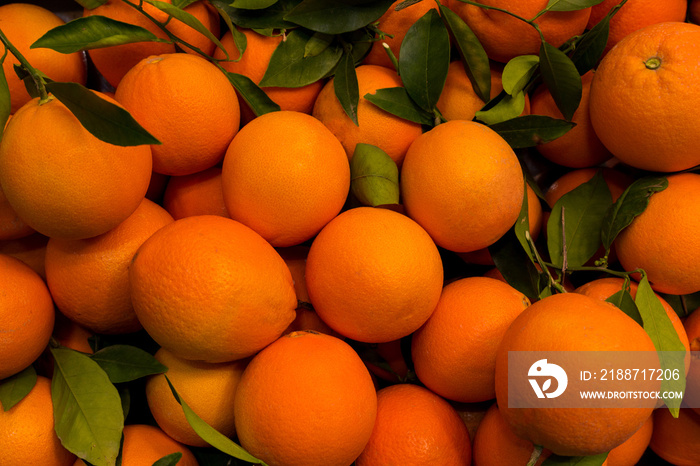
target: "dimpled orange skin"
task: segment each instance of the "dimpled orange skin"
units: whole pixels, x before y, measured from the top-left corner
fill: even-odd
[[[183,218],[163,227],[146,240],[137,251],[129,270],[130,284],[134,309],[145,330],[163,347],[182,358],[212,362],[225,362],[250,356],[276,339],[295,317],[296,300],[291,274],[279,254],[259,235],[239,222],[219,216],[206,215]]]
[[[595,73],[591,86],[589,105],[591,123],[602,143],[622,162],[643,170],[669,172],[684,170],[700,164],[700,126],[694,123],[700,118],[700,95],[696,90],[700,84],[700,62],[696,59],[700,53],[700,26],[688,23],[666,22],[645,27],[628,35],[603,57]]]
[[[416,139],[408,151],[401,170],[401,193],[406,213],[426,229],[438,246],[456,252],[471,252],[491,245],[514,225],[521,209],[524,193],[524,178],[517,156],[505,140],[494,131],[484,125],[472,121],[452,120],[433,128]]]
[[[355,460],[369,440],[377,415],[377,395],[369,372],[356,352],[341,339],[324,334],[303,331],[286,334],[254,356],[244,372],[238,386],[234,403],[234,417],[239,440],[245,449],[271,466],[302,464],[310,466],[347,466]]]
[[[541,299],[529,307],[516,318],[506,332],[498,349],[496,364],[496,392],[498,404],[504,418],[516,434],[559,455],[566,456],[586,456],[606,452],[621,444],[636,432],[653,412],[653,405],[622,409],[600,408],[515,408],[509,406],[508,391],[508,351],[655,351],[654,344],[643,328],[614,305],[586,296],[575,293],[562,293]]]
[[[654,412],[654,428],[649,446],[651,450],[664,460],[676,466],[694,466],[700,463],[700,415],[693,410],[686,408],[682,405],[679,416],[675,419],[668,409],[659,409]]]

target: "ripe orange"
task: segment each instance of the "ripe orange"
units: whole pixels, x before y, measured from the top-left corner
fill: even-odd
[[[9,40],[34,68],[42,72],[53,80],[75,82],[85,85],[87,78],[87,68],[84,52],[77,52],[69,54],[63,54],[47,48],[29,48],[33,43],[51,29],[63,25],[64,21],[54,12],[37,5],[15,2],[0,6],[0,28]],[[13,68],[20,63],[8,50],[7,55],[2,64],[3,71],[10,91],[11,111],[13,115],[17,110],[31,99],[23,83],[17,76]],[[0,57],[6,50],[4,44],[0,44]]]
[[[133,306],[139,321],[155,341],[177,356],[187,359],[215,362],[226,362],[252,355],[276,339],[294,318],[296,303],[291,275],[283,260],[270,244],[251,229],[233,220],[218,216],[205,215],[179,219],[160,229],[145,241],[137,251],[129,269],[129,279]]]
[[[691,352],[690,366],[686,378],[686,387],[684,399],[685,404],[700,415],[700,319],[700,313],[697,309],[689,314],[682,323],[688,338]]]
[[[611,19],[609,23],[609,33],[605,51],[606,53],[626,36],[635,31],[649,25],[668,21],[685,22],[688,5],[688,0],[669,0],[662,2],[651,0],[628,0],[623,6]],[[614,0],[605,0],[591,7],[591,12],[587,27],[589,29],[596,25],[620,1]]]
[[[228,148],[223,162],[222,179],[224,201],[230,217],[250,227],[276,247],[285,247],[299,244],[311,238],[319,232],[323,226],[339,213],[345,202],[350,188],[350,170],[348,160],[338,139],[322,124],[311,116],[300,112],[280,111],[265,114],[248,123],[235,137]]]
[[[230,61],[226,61],[226,54],[218,47],[214,52],[213,56],[225,70],[246,76],[257,84],[261,81],[269,64],[272,54],[283,39],[281,35],[270,36],[262,35],[251,29],[239,29],[246,36],[246,48],[241,59],[230,31],[226,32],[221,39],[222,44],[229,55]],[[310,114],[313,109],[314,103],[325,82],[320,80],[313,83],[299,87],[263,87],[262,89],[268,96],[272,100],[279,105],[281,110],[295,111]],[[239,95],[242,124],[246,124],[256,117],[252,110]]]
[[[494,382],[496,351],[510,323],[531,304],[529,299],[511,286],[501,281],[486,277],[469,277],[456,280],[445,286],[436,308],[424,325],[413,333],[411,349],[416,375],[431,391],[451,400],[470,403],[484,401],[495,398]]]
[[[170,177],[164,190],[162,203],[166,210],[176,219],[197,215],[217,215],[225,217],[229,217],[223,198],[221,167],[216,166],[188,175]]]
[[[521,20],[502,12],[466,4],[456,0],[445,0],[444,4],[460,16],[473,31],[492,60],[505,63],[515,56],[527,54],[537,55],[541,44],[540,36],[533,27]],[[557,48],[572,37],[584,32],[590,15],[590,7],[576,11],[562,12],[548,12],[539,17],[536,21],[543,34],[546,41]],[[482,0],[482,4],[507,10],[529,20],[546,7],[548,2],[544,0],[515,1],[511,0]]]
[[[607,167],[600,168],[594,167],[575,169],[566,172],[554,181],[547,189],[544,194],[544,198],[550,208],[554,206],[559,199],[565,194],[571,191],[582,184],[591,180],[598,170],[601,170],[603,178],[610,190],[613,202],[617,200],[624,191],[634,180],[628,175],[616,169]]]
[[[358,143],[372,144],[379,147],[400,166],[410,145],[422,132],[421,125],[395,116],[379,108],[365,99],[363,95],[375,93],[378,89],[398,87],[403,85],[395,71],[389,68],[373,65],[360,65],[356,69],[360,97],[357,109],[358,126],[347,116],[335,94],[333,80],[326,83],[316,99],[312,114],[331,130],[341,142],[348,157],[351,158]]]
[[[700,26],[681,22],[666,22],[645,27],[629,34],[604,56],[594,75],[591,86],[589,106],[591,122],[598,137],[613,155],[628,165],[645,170],[668,172],[684,170],[700,164],[700,128],[693,123],[700,115],[700,95],[693,90],[700,84],[700,63],[697,59],[700,49]],[[670,115],[684,115],[683,119],[672,119]]]
[[[454,120],[439,125],[417,138],[408,151],[401,170],[401,193],[406,213],[424,228],[439,246],[455,252],[470,252],[489,246],[513,226],[521,209],[524,193],[524,178],[518,159],[513,150],[501,136],[486,126],[472,121]]]
[[[246,359],[216,364],[179,358],[164,348],[160,348],[155,354],[155,358],[169,369],[166,374],[182,399],[205,422],[227,437],[235,437],[235,426],[233,413],[236,388],[247,363]],[[205,447],[209,446],[192,428],[186,418],[182,408],[173,395],[164,375],[153,375],[146,381],[145,393],[150,411],[160,428],[172,438],[186,445]]]
[[[674,418],[668,409],[663,408],[655,410],[653,431],[649,445],[652,451],[664,460],[676,466],[693,466],[700,463],[700,415],[692,410],[682,407],[678,417]]]
[[[355,351],[341,339],[323,334],[301,331],[283,336],[254,356],[245,370],[237,388],[234,404],[234,415],[239,441],[248,452],[272,466],[294,464],[333,466],[346,466],[355,460],[369,440],[377,413],[377,397],[369,372]]]
[[[122,222],[138,207],[146,192],[150,178],[152,162],[151,152],[148,146],[121,147],[101,141],[84,129],[78,120],[61,102],[54,98],[42,104],[37,97],[16,112],[5,130],[0,145],[0,183],[10,205],[27,224],[46,236],[74,239],[86,238],[104,233]],[[107,100],[116,103],[106,96],[101,96]]]
[[[91,60],[99,72],[112,87],[116,89],[124,75],[140,61],[152,55],[158,55],[177,52],[174,44],[150,41],[133,43],[94,49],[88,51]],[[166,34],[157,26],[133,7],[137,3],[132,1],[126,2],[119,0],[109,0],[94,9],[84,9],[83,17],[97,15],[138,26],[146,29],[161,39],[168,39]],[[168,28],[172,33],[211,56],[215,45],[203,35],[173,17],[168,23]],[[185,11],[193,15],[218,38],[220,30],[220,17],[205,1],[197,1],[187,7]],[[162,23],[168,22],[168,15],[155,7],[147,3],[143,3],[142,7],[146,13]],[[173,0],[164,0],[165,3],[171,4]]]
[[[324,227],[311,245],[306,264],[306,283],[311,302],[321,319],[341,335],[360,341],[374,343],[396,340],[412,333],[426,321],[437,305],[443,284],[442,261],[437,248],[427,233],[415,222],[403,215],[388,209],[365,207],[359,207],[341,213]]]
[[[697,234],[700,229],[700,175],[692,172],[668,176],[668,186],[665,190],[652,195],[649,204],[643,213],[634,219],[630,225],[620,233],[615,242],[616,249],[620,263],[626,271],[631,271],[640,268],[644,269],[654,290],[659,292],[673,294],[689,294],[700,290],[700,238]]]
[[[654,427],[654,415],[652,414],[642,426],[627,440],[620,445],[612,449],[609,453],[606,459],[606,466],[633,466],[639,463],[642,456],[643,456],[649,445]]]
[[[154,171],[169,175],[185,175],[204,170],[220,162],[228,146],[239,128],[240,114],[236,93],[231,83],[214,65],[198,55],[182,53],[172,53],[148,57],[142,60],[129,71],[120,82],[115,94],[116,98],[142,126],[157,138],[162,144],[152,146]]]
[[[38,233],[35,233],[24,237],[12,240],[6,240],[0,241],[0,254],[5,254],[19,259],[31,267],[41,278],[45,280],[45,252],[47,243],[49,238]]]
[[[0,380],[20,372],[33,363],[47,346],[53,329],[55,314],[53,303],[48,289],[40,276],[20,260],[0,253],[0,281],[3,285],[3,291],[0,295],[0,362]]]
[[[412,384],[395,384],[377,391],[377,418],[368,444],[354,463],[358,466],[391,465],[401,465],[414,466],[432,464],[469,466],[471,462],[471,444],[467,428],[454,408],[445,400],[424,387]]]
[[[51,395],[51,380],[42,376],[38,376],[35,386],[21,401],[6,412],[0,405],[0,450],[3,454],[0,458],[0,464],[4,465],[39,464],[43,466],[71,466],[76,457],[63,446],[54,430],[53,405]]]
[[[9,203],[0,186],[0,240],[10,240],[25,237],[33,233],[35,231],[20,218]]]
[[[549,160],[560,165],[573,168],[580,168],[596,166],[609,159],[613,156],[599,140],[591,124],[588,105],[591,85],[593,78],[593,71],[589,71],[582,78],[582,97],[578,108],[574,114],[572,120],[577,125],[562,136],[550,142],[535,146],[539,153]],[[533,114],[549,116],[560,119],[564,118],[555,103],[554,99],[546,86],[542,85],[534,92],[531,101],[531,110]]]
[[[496,363],[496,394],[501,412],[515,434],[560,455],[567,456],[585,456],[607,452],[625,441],[642,426],[653,410],[653,404],[618,409],[589,407],[533,407],[513,408],[514,401],[509,399],[508,360],[510,351],[655,351],[653,342],[642,327],[612,304],[577,293],[562,293],[544,298],[531,305],[516,318],[506,332],[498,349]]]
[[[45,266],[48,287],[59,310],[70,319],[96,333],[105,334],[116,334],[134,332],[142,328],[134,311],[129,290],[129,268],[134,254],[144,241],[159,229],[173,221],[172,216],[160,206],[144,198],[138,208],[125,220],[107,233],[88,239],[70,240],[55,238],[50,239],[46,247]]]

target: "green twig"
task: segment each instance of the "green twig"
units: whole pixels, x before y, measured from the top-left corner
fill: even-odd
[[[538,33],[543,43],[545,41],[544,36],[539,26],[534,21],[540,16],[548,11],[547,9],[542,10],[531,19],[529,20],[508,10],[502,8],[486,5],[476,2],[469,0],[459,0],[460,2],[479,7],[485,9],[498,11],[504,13],[517,19],[528,24],[534,28]]]

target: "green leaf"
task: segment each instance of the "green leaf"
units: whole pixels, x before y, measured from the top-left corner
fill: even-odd
[[[399,117],[416,123],[433,126],[434,120],[431,114],[420,108],[409,96],[405,88],[401,87],[379,89],[373,94],[365,94],[363,98],[382,109]]]
[[[28,71],[24,69],[21,65],[13,64],[13,68],[16,74],[23,83],[29,95],[33,98],[40,97],[40,93],[38,88]],[[39,70],[35,70],[39,76],[43,79],[45,83],[52,82],[44,73]]]
[[[91,10],[100,6],[106,3],[109,0],[75,0],[79,5],[86,9]]]
[[[600,233],[604,215],[612,203],[612,196],[600,170],[588,182],[584,183],[562,196],[553,207],[547,223],[547,245],[552,263],[559,268],[579,267],[585,264],[596,252],[600,246]]]
[[[413,100],[422,108],[431,113],[441,94],[447,75],[450,59],[450,43],[449,34],[438,13],[435,9],[430,9],[409,28],[401,44],[399,55],[399,72],[405,88]]]
[[[4,411],[8,411],[20,401],[31,391],[35,384],[37,379],[35,368],[31,365],[18,373],[4,379],[0,380],[0,403]]]
[[[92,91],[77,83],[67,82],[51,82],[46,85],[47,90],[51,93],[67,107],[90,133],[103,141],[120,146],[132,146],[146,144],[161,144],[158,140],[144,129],[125,109],[102,98]]]
[[[344,111],[357,127],[359,126],[357,112],[359,97],[359,90],[357,77],[352,54],[347,51],[341,58],[336,69],[333,80],[334,92]]]
[[[634,319],[639,325],[643,325],[642,318],[636,305],[628,289],[622,289],[606,299],[606,301],[612,303],[626,314]]]
[[[183,456],[181,452],[176,452],[165,456],[154,462],[152,466],[173,466],[177,465],[182,457]]]
[[[646,209],[652,195],[657,192],[663,191],[668,185],[668,180],[664,177],[644,177],[636,180],[625,190],[610,208],[604,217],[601,232],[601,237],[604,247],[609,250],[618,234],[625,228],[632,223],[632,221]]]
[[[194,3],[199,0],[172,0],[172,5],[178,8],[183,9]]]
[[[535,262],[536,260],[532,252],[529,239],[530,238],[529,223],[529,213],[527,189],[527,182],[524,180],[524,194],[520,212],[518,218],[513,226],[514,232],[523,249],[527,254],[531,262]]]
[[[357,143],[353,155],[350,161],[351,179],[351,188],[353,193],[361,203],[375,207],[379,205],[394,204],[399,204],[399,171],[395,162],[380,148],[371,144]]]
[[[571,120],[580,102],[582,94],[582,87],[581,78],[576,67],[569,57],[557,48],[545,42],[542,42],[539,55],[540,63],[540,69],[543,81],[549,90],[558,108],[567,120]]]
[[[242,28],[257,29],[290,29],[296,27],[295,24],[284,20],[284,16],[302,1],[300,0],[279,0],[269,7],[262,9],[255,10],[231,7],[231,0],[209,0],[218,10],[226,13],[234,24]]]
[[[237,73],[225,72],[226,76],[255,114],[257,116],[270,112],[280,110],[279,105],[272,101],[266,93],[248,77]]]
[[[238,52],[238,58],[232,60],[227,50],[223,49],[226,59],[236,62],[240,61],[243,57],[243,55],[247,47],[247,37],[241,32],[237,28],[233,23],[228,13],[216,5],[212,5],[216,10],[219,15],[232,35],[233,42]]]
[[[477,96],[486,102],[490,99],[491,85],[490,63],[486,53],[477,37],[465,22],[454,12],[444,5],[440,5],[440,13],[443,21],[458,49],[467,75]]]
[[[1,139],[4,128],[11,113],[11,98],[8,83],[5,74],[4,69],[0,66],[0,137]],[[9,50],[6,48],[2,58],[0,61],[0,65],[3,63],[6,58]]]
[[[507,283],[531,299],[537,299],[540,295],[542,289],[540,276],[541,272],[537,270],[533,262],[530,258],[531,254],[525,250],[516,235],[513,227],[498,240],[487,248],[493,260],[496,267],[500,271]]]
[[[686,350],[661,302],[651,287],[645,273],[638,285],[635,302],[643,321],[643,327],[653,342],[658,353],[662,370],[678,370],[680,377],[676,380],[664,377],[660,384],[662,393],[668,391],[685,391],[685,368],[684,361]],[[677,418],[682,399],[671,398],[664,400],[673,415]]]
[[[336,0],[304,0],[285,16],[285,20],[299,25],[311,30],[328,34],[340,34],[356,30],[366,26],[380,18],[392,4],[393,0],[358,1]]]
[[[230,5],[235,8],[254,10],[258,10],[267,8],[275,4],[278,0],[234,0]]]
[[[525,95],[523,91],[518,92],[513,95],[508,95],[503,91],[480,110],[475,113],[475,118],[489,125],[493,125],[505,122],[513,119],[521,115],[525,107]]]
[[[101,350],[90,356],[93,361],[97,362],[100,366],[107,374],[112,383],[118,383],[127,382],[147,376],[166,372],[167,368],[153,357],[152,355],[141,349],[130,345],[112,345]]]
[[[293,88],[305,86],[321,79],[333,70],[343,55],[343,48],[339,46],[330,46],[316,56],[305,57],[306,45],[312,36],[311,32],[300,29],[296,29],[290,32],[285,40],[278,45],[272,55],[267,69],[259,84],[262,87],[289,87]]]
[[[176,390],[168,377],[164,375],[172,392],[174,397],[181,406],[188,422],[195,432],[204,440],[213,447],[238,459],[256,464],[266,464],[262,461],[251,455],[241,447],[227,437],[219,432],[204,421],[180,398]]]
[[[395,11],[399,11],[403,9],[413,5],[419,3],[424,0],[404,0],[396,5],[394,8]]]
[[[557,11],[561,12],[581,10],[601,3],[605,0],[550,0],[545,8],[545,9],[549,11]]]
[[[598,63],[604,52],[609,36],[609,29],[610,17],[608,14],[591,29],[585,33],[577,44],[571,56],[571,59],[580,75],[583,75],[590,70],[596,68]]]
[[[596,455],[590,456],[568,457],[556,455],[553,454],[547,457],[542,464],[542,466],[601,466],[605,461],[607,459],[608,453],[604,453]]]
[[[156,35],[144,28],[98,15],[94,15],[76,19],[51,29],[33,43],[29,48],[47,48],[64,54],[68,54],[83,50],[87,50],[131,43],[151,41],[162,41]]]
[[[305,46],[304,58],[317,56],[318,55],[329,47],[333,43],[334,36],[326,34],[320,33],[314,33],[308,41]]]
[[[510,60],[505,66],[502,73],[502,83],[504,91],[511,95],[518,92],[522,92],[532,77],[537,71],[539,64],[539,57],[535,55],[520,55]]]
[[[56,432],[64,447],[81,458],[96,466],[114,465],[119,450],[124,420],[120,397],[116,389],[100,366],[85,354],[66,348],[50,348],[55,363],[51,389]]]
[[[523,116],[519,116],[503,122],[490,125],[489,127],[501,135],[514,149],[521,148],[532,147],[538,144],[548,142],[557,138],[569,131],[576,124],[562,120],[540,115],[527,115]]]

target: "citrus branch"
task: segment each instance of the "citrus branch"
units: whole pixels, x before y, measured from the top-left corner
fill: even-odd
[[[534,28],[538,33],[540,37],[543,42],[545,41],[544,36],[541,30],[538,25],[534,21],[549,10],[545,10],[547,9],[541,11],[531,19],[529,20],[508,10],[498,7],[486,5],[476,2],[469,0],[459,0],[460,2],[479,7],[485,9],[498,11],[504,13],[528,24]]]
[[[543,450],[543,446],[535,445],[532,452],[531,456],[527,464],[527,466],[534,466],[538,461],[540,457]]]
[[[535,258],[543,273],[544,273],[548,276],[550,283],[555,289],[561,293],[566,293],[566,291],[561,283],[552,276],[549,268],[554,267],[553,264],[548,263],[544,261],[540,255],[530,234],[529,231],[525,231],[525,237],[527,241],[532,253],[535,257]]]
[[[39,71],[34,68],[14,45],[10,42],[1,29],[0,30],[0,41],[5,45],[6,49],[10,51],[20,63],[23,68],[28,72],[40,96],[40,104],[47,102],[49,98],[48,93],[45,86],[45,82]]]

